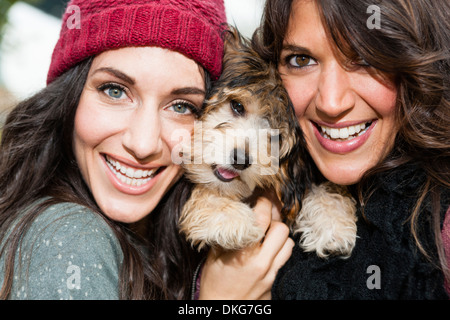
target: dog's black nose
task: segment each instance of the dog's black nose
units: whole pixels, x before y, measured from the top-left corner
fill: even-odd
[[[251,160],[248,154],[245,150],[239,149],[238,150],[237,148],[233,150],[231,155],[232,165],[235,169],[239,170],[243,170],[251,166]]]

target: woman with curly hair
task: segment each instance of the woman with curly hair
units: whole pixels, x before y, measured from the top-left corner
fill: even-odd
[[[351,256],[347,259],[334,256],[322,259],[296,245],[290,259],[279,273],[272,290],[275,299],[431,299],[448,298],[444,285],[450,278],[444,243],[449,243],[450,221],[450,94],[449,90],[450,76],[450,6],[448,1],[408,0],[357,1],[311,0],[267,0],[262,27],[252,40],[262,56],[276,65],[294,106],[297,117],[305,136],[310,154],[317,168],[317,180],[326,179],[338,184],[347,185],[358,202],[357,241]]]

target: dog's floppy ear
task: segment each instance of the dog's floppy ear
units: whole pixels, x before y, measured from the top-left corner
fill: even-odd
[[[227,69],[226,66],[228,60],[230,60],[226,58],[233,58],[238,57],[243,55],[243,51],[247,52],[251,50],[251,42],[247,38],[243,37],[237,28],[232,26],[230,26],[224,31],[223,35],[225,44],[224,49],[224,68],[222,69]]]
[[[224,48],[223,67],[222,73],[215,85],[221,88],[247,88],[250,86],[260,85],[262,80],[268,77],[266,73],[268,69],[267,62],[262,59],[253,48],[250,40],[241,35],[237,29],[231,26],[224,33],[224,38],[225,44]]]
[[[281,133],[281,144],[280,149],[288,149],[285,154],[280,153],[280,166],[278,174],[278,178],[280,182],[277,187],[277,194],[283,205],[281,214],[288,224],[292,222],[301,209],[301,202],[306,190],[310,187],[311,181],[311,169],[309,165],[306,143],[301,129],[295,116],[292,104],[288,97],[287,114],[287,125]]]

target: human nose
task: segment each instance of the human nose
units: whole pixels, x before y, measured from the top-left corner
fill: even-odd
[[[315,101],[316,107],[322,112],[329,117],[334,118],[338,117],[353,107],[355,102],[351,85],[349,72],[347,71],[335,61],[323,69],[320,77],[317,95]]]
[[[123,136],[123,147],[137,159],[142,160],[149,158],[151,156],[162,152],[163,144],[161,130],[162,129],[160,116],[157,109],[147,106],[140,106],[133,115]]]

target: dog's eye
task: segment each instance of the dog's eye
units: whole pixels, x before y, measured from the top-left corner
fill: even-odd
[[[230,105],[231,108],[234,113],[239,116],[243,116],[245,113],[245,107],[240,103],[234,100],[231,100]]]

